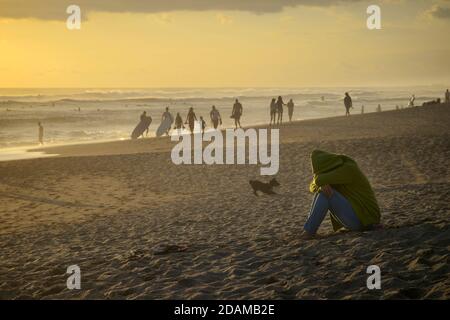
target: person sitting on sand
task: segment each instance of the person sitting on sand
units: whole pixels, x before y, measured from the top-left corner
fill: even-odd
[[[44,132],[44,128],[42,124],[40,123],[42,122],[38,122],[38,139],[40,144],[43,145],[44,143],[43,144]]]
[[[345,155],[334,154],[319,150],[314,150],[311,155],[311,162],[314,176],[310,186],[310,191],[315,194],[310,213],[304,228],[303,238],[310,238],[314,236],[326,215],[329,210],[334,231],[344,228],[354,231],[361,231],[370,229],[380,224],[380,209],[373,190],[368,180],[353,159]]]
[[[345,95],[344,101],[344,105],[346,109],[346,116],[350,116],[350,109],[353,108],[352,104],[352,100],[348,92],[346,92]]]
[[[185,123],[189,125],[189,127],[191,134],[193,134],[195,123],[197,120],[195,113],[193,109],[193,107],[190,107]]]
[[[271,101],[270,106],[270,126],[272,125],[272,121],[274,126],[276,123],[277,107],[276,103],[276,99],[274,97]]]
[[[180,112],[178,112],[175,119],[175,125],[174,129],[181,130],[183,127],[183,129],[186,127],[184,127],[182,119],[179,113]]]
[[[242,115],[243,111],[243,107],[241,103],[236,98],[235,103],[233,106],[231,118],[233,118],[235,121],[235,128],[237,129],[239,124],[239,126],[241,129],[242,127],[240,123],[240,119]]]
[[[213,104],[212,109],[210,112],[210,118],[213,124],[214,129],[217,129],[220,121],[220,125],[222,125],[222,120],[219,112]]]
[[[294,103],[292,99],[291,98],[287,104],[289,120],[290,123],[292,120],[292,119],[294,108]]]

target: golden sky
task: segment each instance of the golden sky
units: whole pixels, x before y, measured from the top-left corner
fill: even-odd
[[[368,30],[366,26],[366,8],[377,1],[289,0],[208,0],[158,0],[124,1],[112,0],[106,4],[101,1],[74,0],[69,3],[80,5],[82,17],[81,30],[67,30],[66,25],[66,2],[52,0],[0,0],[0,87],[202,87],[317,86],[422,85],[450,83],[450,1],[379,0],[382,17],[382,30]]]

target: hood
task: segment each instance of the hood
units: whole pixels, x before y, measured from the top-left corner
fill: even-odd
[[[344,162],[343,156],[341,155],[330,153],[320,150],[314,150],[311,155],[311,161],[313,173],[316,175],[322,173],[329,171],[337,167],[342,165]]]

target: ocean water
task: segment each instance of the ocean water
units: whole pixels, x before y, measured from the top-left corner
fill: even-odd
[[[179,111],[184,121],[189,107],[194,107],[197,117],[203,116],[210,127],[209,113],[212,105],[216,106],[222,115],[224,128],[233,126],[233,121],[230,117],[234,99],[238,97],[243,105],[244,111],[241,121],[243,126],[248,126],[269,123],[269,107],[272,97],[282,96],[286,104],[292,98],[295,104],[294,120],[302,120],[343,115],[345,111],[343,104],[344,92],[348,91],[352,97],[354,108],[351,113],[360,113],[363,104],[366,113],[375,112],[379,103],[384,111],[395,109],[396,105],[406,107],[412,93],[416,95],[416,104],[442,97],[446,87],[416,87],[414,88],[228,88],[134,89],[0,89],[0,155],[9,153],[13,150],[38,146],[38,121],[42,122],[45,129],[45,145],[54,145],[128,139],[132,131],[139,121],[140,114],[144,111],[154,119],[150,127],[150,135],[153,135],[160,123],[162,114],[167,105],[174,116]],[[284,120],[287,121],[287,110],[285,109]]]

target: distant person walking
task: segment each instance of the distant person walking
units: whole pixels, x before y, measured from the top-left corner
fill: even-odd
[[[206,123],[202,116],[200,116],[200,121],[202,136],[204,135],[204,132],[206,128]]]
[[[450,103],[450,93],[448,88],[445,93],[445,103]]]
[[[292,119],[294,108],[294,103],[292,99],[291,98],[287,104],[289,120],[290,123],[292,120]]]
[[[282,124],[283,118],[283,106],[286,105],[283,101],[282,97],[280,96],[279,96],[276,103],[277,107],[278,118],[277,121],[278,124]]]
[[[350,109],[353,108],[352,104],[352,100],[348,92],[346,92],[345,95],[344,101],[344,105],[346,109],[346,116],[350,116]]]
[[[210,112],[210,118],[212,122],[214,129],[217,129],[220,122],[220,125],[222,125],[222,120],[221,116],[219,112],[213,104],[212,109]]]
[[[174,129],[180,130],[185,128],[184,127],[182,119],[179,113],[180,112],[178,112],[175,119],[175,125]]]
[[[272,121],[274,126],[276,123],[277,107],[276,100],[274,97],[271,101],[270,106],[270,117],[271,117],[270,121],[270,125],[272,125]]]
[[[174,121],[173,115],[169,112],[169,107],[166,107],[165,111],[162,115],[161,122],[165,121],[167,119],[169,122],[170,120],[170,125],[167,126],[168,128],[166,132],[166,134],[168,137],[171,126]]]
[[[409,104],[408,102],[408,107],[414,107],[415,97],[415,95],[413,94],[410,99]]]
[[[241,103],[236,98],[235,103],[233,106],[231,118],[234,118],[235,122],[235,127],[237,130],[238,126],[241,128],[242,128],[240,121],[240,119],[243,113],[243,107]]]
[[[148,117],[146,111],[145,111],[141,114],[140,119],[141,122],[144,121],[148,120],[149,122],[150,124],[152,120],[152,119],[149,115]],[[145,135],[148,136],[149,130],[149,125],[148,125],[145,131]],[[144,136],[143,132],[142,134],[142,138]]]
[[[42,124],[40,123],[42,122],[38,122],[38,136],[39,144],[42,145],[45,143],[43,141],[44,137],[44,128]]]
[[[192,134],[193,134],[195,123],[196,120],[197,122],[197,118],[193,109],[193,107],[190,107],[185,123],[189,125],[189,129],[191,133]]]

